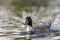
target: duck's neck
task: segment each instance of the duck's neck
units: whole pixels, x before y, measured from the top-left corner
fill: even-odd
[[[26,28],[27,35],[27,39],[30,39],[30,27],[31,26],[27,25],[27,30]]]

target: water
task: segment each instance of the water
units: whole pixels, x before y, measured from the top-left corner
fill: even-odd
[[[43,13],[44,14],[45,12],[43,12],[45,9],[44,7],[41,7],[41,9],[39,10],[38,14],[36,14],[36,11],[33,11],[32,14],[29,13],[29,14],[26,14],[26,12],[24,12],[24,11],[22,12],[23,13],[22,18],[17,17],[17,16],[12,14],[12,12],[9,9],[8,10],[6,6],[0,6],[0,40],[14,40],[15,38],[12,38],[10,36],[14,37],[16,35],[17,37],[20,37],[18,35],[21,29],[20,29],[22,25],[21,23],[23,23],[25,21],[25,17],[28,15],[31,16],[33,20],[33,23],[36,23],[36,24],[39,23],[42,20],[44,21],[44,20],[47,21],[49,17],[54,22],[52,23],[52,29],[58,29],[59,30],[60,29],[60,7],[59,6],[55,6],[60,3],[60,2],[59,2],[60,0],[57,1],[57,3],[56,3],[56,1],[52,1],[52,2],[50,2],[50,7],[49,6],[46,13],[46,15],[48,15],[48,17],[45,16],[45,17],[40,17],[45,15],[40,15],[40,13]],[[41,37],[42,38],[32,39],[32,40],[37,40],[38,39],[38,40],[57,40],[60,39],[60,36],[53,36],[53,37],[49,36],[48,37]],[[11,35],[13,32],[15,35]],[[33,9],[37,10],[34,7]],[[6,36],[6,33],[8,36]],[[53,17],[52,15],[54,15]],[[11,32],[9,33],[9,32]],[[56,3],[56,4],[55,4]],[[17,33],[18,32],[18,33]],[[17,35],[16,34],[17,34]],[[21,40],[21,39],[20,39]]]
[[[12,15],[8,13],[6,7],[0,7],[0,32],[3,32],[1,33],[0,34],[0,40],[15,40],[15,38],[13,38],[9,37],[12,36],[14,37],[14,35],[9,34],[14,32],[18,32],[21,31],[17,29],[19,28],[16,28],[13,27],[12,29],[13,24],[14,26],[14,22],[17,23],[13,20],[9,21],[9,19]],[[45,37],[43,38],[31,39],[34,40],[38,40],[36,39],[41,40],[39,39],[45,40],[43,39],[49,40],[54,40],[54,39],[50,37],[48,38]],[[10,36],[4,36],[4,35],[8,34]],[[12,24],[9,24],[9,22],[12,22]],[[16,33],[14,34],[18,34],[20,33]],[[6,33],[7,31],[8,33]],[[11,28],[10,29],[10,27],[11,27]],[[6,30],[6,28],[7,28],[7,29]],[[10,32],[11,33],[9,33],[9,32]],[[1,37],[1,35],[2,35],[2,36]],[[17,37],[18,37],[18,36],[17,35]],[[50,38],[51,39],[49,39],[49,38]],[[20,38],[20,40],[21,40],[21,39]]]
[[[1,6],[0,7],[0,32],[4,32],[4,29],[1,28],[7,24],[7,22],[3,22],[3,21],[7,21],[8,19],[7,18],[9,17],[6,11],[7,11],[5,7]],[[0,40],[9,40],[7,39],[12,40],[10,38],[4,37],[0,37]]]

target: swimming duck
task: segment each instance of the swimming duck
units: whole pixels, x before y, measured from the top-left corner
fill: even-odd
[[[50,32],[51,25],[51,21],[44,23],[46,22],[42,22],[34,26],[32,26],[32,20],[30,16],[27,16],[26,18],[25,25],[24,23],[25,27],[24,26],[23,31],[27,32],[26,31],[26,25],[29,25],[30,26],[30,30],[31,34],[35,34],[37,32],[45,32],[46,28],[45,30],[46,27]]]

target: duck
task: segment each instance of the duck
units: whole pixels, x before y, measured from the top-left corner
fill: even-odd
[[[42,22],[38,24],[33,26],[32,24],[32,20],[30,16],[27,16],[25,20],[25,24],[24,22],[25,28],[24,26],[23,31],[25,31],[24,33],[26,34],[26,29],[27,27],[25,26],[29,25],[30,26],[30,30],[31,34],[34,34],[38,32],[40,32],[38,33],[45,32],[45,29],[43,28],[47,28],[49,31],[50,32],[51,25],[51,21],[44,23],[46,22]],[[42,30],[43,31],[41,31],[41,30]]]

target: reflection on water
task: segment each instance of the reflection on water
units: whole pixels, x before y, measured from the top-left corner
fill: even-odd
[[[8,14],[9,10],[7,13],[7,9],[4,7],[0,7],[0,40],[24,40],[22,39],[18,39],[27,35],[18,35],[21,30],[21,27],[16,27],[21,25],[20,24],[19,22],[21,21],[17,22],[16,20],[11,19],[12,16],[12,18],[14,17],[10,14]],[[47,38],[41,38],[39,39],[38,37],[38,40],[42,39],[43,40],[45,39],[48,40]],[[37,39],[32,39],[35,40]]]
[[[12,16],[10,14],[8,14],[8,10],[6,9],[6,7],[3,6],[0,6],[0,40],[13,40],[13,38],[11,38],[5,35],[10,35],[11,36],[11,35],[13,32],[16,32],[18,28],[20,30],[19,28],[16,27],[16,28],[14,27],[14,29],[11,26],[13,26],[14,24],[11,23],[11,21],[9,22],[9,16]],[[14,21],[12,21],[13,23]],[[13,30],[11,30],[12,28]],[[8,26],[10,26],[8,27]],[[9,23],[10,23],[10,24]],[[12,24],[12,25],[11,25]],[[10,29],[10,30],[9,30]]]
[[[0,37],[0,40],[14,40],[12,38],[4,37]]]

